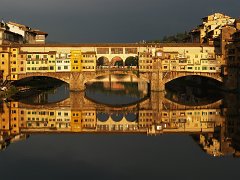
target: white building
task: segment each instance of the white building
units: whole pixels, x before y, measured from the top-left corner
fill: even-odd
[[[60,54],[56,54],[56,72],[67,72],[71,71],[71,67],[70,54],[62,53],[58,53]]]

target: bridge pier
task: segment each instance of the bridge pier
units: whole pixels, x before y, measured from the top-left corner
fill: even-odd
[[[151,78],[149,79],[151,79],[150,83],[151,87],[151,91],[158,91],[162,92],[160,91],[165,91],[165,83],[163,81],[163,73],[161,72],[153,72]]]
[[[70,91],[83,91],[85,88],[84,81],[84,77],[82,73],[78,72],[71,72],[70,75],[69,83],[69,87]]]

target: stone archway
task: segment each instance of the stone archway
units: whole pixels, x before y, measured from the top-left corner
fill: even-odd
[[[100,67],[109,66],[109,59],[107,57],[103,56],[102,56],[98,58],[97,61],[97,67]]]
[[[123,67],[124,65],[123,59],[121,57],[117,56],[116,56],[112,58],[110,63],[110,67],[111,66]]]
[[[134,66],[138,66],[138,57],[136,56],[137,57],[130,56],[126,58],[125,62],[125,66],[130,66],[128,67]]]

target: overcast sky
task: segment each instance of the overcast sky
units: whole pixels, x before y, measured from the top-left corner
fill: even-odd
[[[0,18],[6,21],[15,21],[27,25],[31,27],[38,28],[49,33],[48,39],[52,41],[61,42],[77,42],[81,43],[94,42],[137,42],[141,40],[146,40],[159,39],[165,35],[170,35],[179,32],[187,31],[201,23],[201,18],[215,12],[221,12],[233,17],[240,17],[240,0],[1,0],[0,5]]]

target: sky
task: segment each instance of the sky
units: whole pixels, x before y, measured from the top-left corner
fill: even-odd
[[[14,21],[49,33],[48,40],[54,42],[68,42],[87,43],[112,42],[116,43],[125,42],[138,42],[144,40],[151,40],[160,39],[165,35],[172,35],[181,32],[189,31],[201,23],[201,18],[213,13],[218,12],[224,13],[235,18],[240,18],[240,13],[239,9],[240,5],[240,0],[164,0],[1,0],[0,5],[0,19],[7,21]]]

